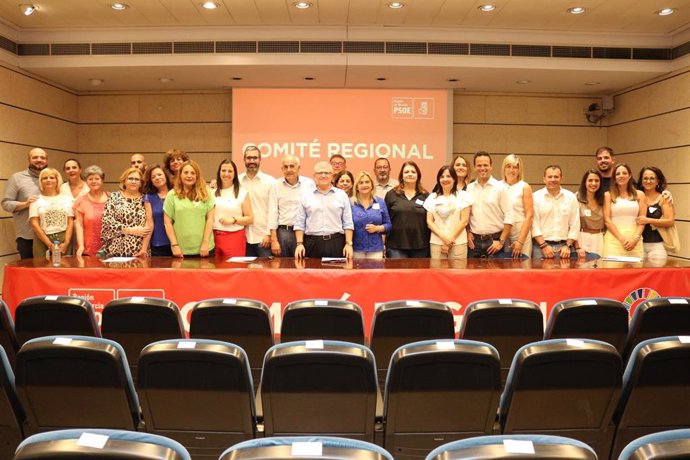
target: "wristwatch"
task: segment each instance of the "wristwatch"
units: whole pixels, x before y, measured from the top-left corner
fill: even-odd
[[[352,246],[353,244],[353,242],[351,241],[347,241],[346,244]]]

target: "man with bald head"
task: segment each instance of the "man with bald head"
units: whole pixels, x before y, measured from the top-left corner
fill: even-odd
[[[147,165],[143,154],[140,154],[136,153],[138,154],[133,154],[130,158],[130,166],[133,167],[137,168],[144,174],[146,170]]]
[[[281,162],[281,169],[283,176],[275,181],[269,192],[268,225],[271,236],[271,253],[277,257],[293,257],[296,249],[296,242],[294,230],[294,222],[301,195],[304,191],[315,188],[314,181],[310,178],[299,175],[300,161],[298,157],[289,154],[282,157]]]
[[[34,148],[29,151],[28,158],[28,168],[13,174],[7,183],[2,201],[2,208],[13,215],[15,229],[17,250],[21,259],[33,258],[33,242],[34,234],[29,221],[29,205],[37,200],[40,193],[38,177],[41,171],[47,167],[47,154],[42,148]]]

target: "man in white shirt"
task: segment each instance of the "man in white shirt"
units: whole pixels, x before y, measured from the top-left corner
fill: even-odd
[[[246,255],[257,257],[271,257],[271,240],[268,225],[268,205],[270,188],[275,181],[273,177],[260,171],[261,151],[255,146],[248,146],[244,152],[244,160],[246,172],[239,175],[240,184],[248,191],[254,217],[253,224],[246,228]]]
[[[385,195],[392,189],[396,187],[399,183],[396,179],[391,179],[390,176],[391,168],[389,160],[386,158],[379,158],[375,160],[374,167],[376,179],[375,190],[375,195],[385,200]]]
[[[471,193],[473,203],[469,223],[470,230],[468,234],[468,258],[491,257],[501,252],[505,242],[511,230],[514,219],[507,187],[503,183],[492,177],[492,160],[490,154],[484,151],[479,151],[474,156],[473,163],[477,179],[467,186],[467,192]]]
[[[559,165],[548,165],[544,172],[544,182],[546,187],[534,192],[533,196],[534,210],[534,217],[532,227],[532,234],[535,242],[532,253],[534,259],[568,258],[576,252],[572,244],[579,238],[580,224],[579,206],[575,194],[561,187],[562,171]]]
[[[276,180],[269,192],[268,225],[271,237],[271,253],[277,257],[294,257],[296,246],[294,230],[294,224],[297,208],[300,203],[300,197],[303,191],[313,189],[315,185],[314,181],[310,178],[299,175],[300,161],[298,157],[289,154],[282,157],[281,162],[282,177]]]

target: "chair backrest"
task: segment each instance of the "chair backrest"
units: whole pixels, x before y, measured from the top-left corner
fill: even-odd
[[[364,344],[364,323],[361,308],[355,303],[343,300],[323,299],[310,299],[288,303],[283,312],[281,331],[281,342],[322,339],[327,340],[336,340]]]
[[[603,458],[607,457],[611,445],[613,428],[611,422],[616,403],[620,394],[623,366],[620,356],[611,344],[589,339],[553,339],[523,346],[515,355],[501,399],[499,409],[499,419],[503,434],[529,433],[534,434],[550,434],[571,437],[587,443]]]
[[[228,446],[255,437],[255,427],[254,391],[247,356],[239,346],[225,342],[203,339],[176,339],[152,343],[141,352],[138,369],[137,387],[148,432],[167,436],[183,444],[195,458],[217,458]]]
[[[346,342],[317,340],[285,343],[273,346],[266,354],[260,387],[266,436],[299,435],[332,435],[360,439],[373,442],[377,394],[377,386],[374,356],[370,350],[362,345]]]
[[[375,311],[372,321],[370,338],[371,348],[376,358],[379,382],[383,385],[392,353],[401,346],[413,342],[432,339],[451,339],[455,338],[454,320],[451,308],[443,303],[431,301],[407,300],[384,302]]]
[[[458,439],[491,434],[500,397],[500,363],[498,353],[494,347],[485,343],[461,340],[430,340],[404,345],[393,353],[386,381],[384,401],[385,447],[399,460],[419,458],[440,445]]]
[[[185,332],[179,308],[174,302],[165,299],[144,297],[129,297],[110,301],[104,308],[102,314],[102,331],[103,337],[113,340],[122,345],[127,357],[132,375],[136,379],[136,368],[140,353],[146,345],[158,341],[185,337]]]
[[[597,455],[587,444],[580,441],[560,436],[540,435],[506,435],[502,436],[485,436],[451,442],[436,449],[427,456],[425,460],[513,460],[531,458],[529,459],[590,460],[597,460]]]
[[[667,298],[660,297],[652,299],[648,299],[639,304],[636,308],[630,323],[630,327],[623,358],[629,359],[631,352],[639,343],[652,338],[671,336],[685,336],[690,335],[690,298]]]
[[[677,460],[690,458],[690,429],[680,429],[660,432],[640,437],[633,441],[625,447],[618,458],[618,460]]]
[[[4,349],[0,346],[0,385],[1,389],[0,396],[0,458],[6,459],[11,458],[15,451],[16,447],[23,438],[23,424],[25,420],[25,415],[16,392],[14,374]]]
[[[525,344],[543,340],[543,315],[537,304],[531,301],[515,299],[489,299],[470,303],[466,308],[460,328],[459,339],[474,340],[489,343],[498,350],[501,362],[502,374],[502,379],[504,382],[516,351]]]
[[[247,353],[255,386],[259,383],[264,356],[268,349],[274,345],[274,332],[269,307],[264,303],[257,300],[229,298],[219,298],[200,301],[193,306],[190,319],[190,338],[199,338],[223,341],[233,343],[241,347]]]
[[[690,427],[690,336],[652,338],[638,344],[632,352],[623,376],[623,390],[614,417],[617,424],[617,429],[613,452],[616,455],[629,443],[635,439],[648,434],[673,429]]]
[[[5,351],[12,369],[14,369],[15,357],[17,351],[19,350],[19,346],[15,331],[15,325],[9,309],[4,301],[0,299],[0,345]]]
[[[289,436],[262,438],[243,442],[227,449],[221,456],[219,460],[312,460],[316,458],[322,460],[393,460],[393,456],[382,448],[374,444],[359,440],[322,436]]]
[[[18,394],[26,413],[28,425],[27,429],[31,434],[55,429],[85,427],[135,430],[140,423],[139,402],[133,385],[124,350],[118,343],[106,339],[81,336],[49,336],[31,340],[24,344],[17,355],[16,370],[16,384]]]
[[[17,339],[20,346],[29,340],[39,337],[57,335],[74,335],[100,337],[100,332],[92,305],[86,300],[79,297],[56,295],[29,297],[18,304],[15,313],[15,330]]]
[[[168,438],[151,434],[129,431],[102,429],[69,429],[36,434],[26,439],[19,445],[14,460],[88,460],[93,459],[112,460],[191,460],[191,457],[182,445]]]
[[[552,309],[544,333],[544,339],[569,338],[586,338],[604,341],[613,345],[619,353],[623,353],[628,332],[628,325],[629,317],[628,310],[622,302],[616,300],[603,298],[579,298],[561,301],[555,304]]]

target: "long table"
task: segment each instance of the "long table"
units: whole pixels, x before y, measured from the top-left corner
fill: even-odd
[[[139,296],[163,297],[173,301],[181,308],[186,328],[192,305],[197,301],[212,298],[249,298],[263,301],[270,307],[277,332],[280,328],[282,308],[291,301],[307,298],[347,298],[363,307],[367,330],[377,304],[394,299],[445,301],[453,310],[458,328],[465,308],[472,301],[490,298],[519,298],[539,303],[546,318],[553,304],[564,299],[580,297],[606,297],[623,301],[631,311],[643,300],[659,296],[690,296],[690,261],[670,259],[660,266],[647,262],[634,264],[609,261],[477,259],[458,261],[422,259],[355,260],[347,263],[328,264],[316,259],[297,261],[288,258],[260,259],[243,263],[194,258],[140,258],[124,262],[106,262],[94,257],[64,257],[61,266],[55,268],[45,259],[18,261],[5,266],[3,297],[12,312],[23,298],[41,295],[66,295],[83,297],[94,305],[98,316],[107,302],[116,298]]]

